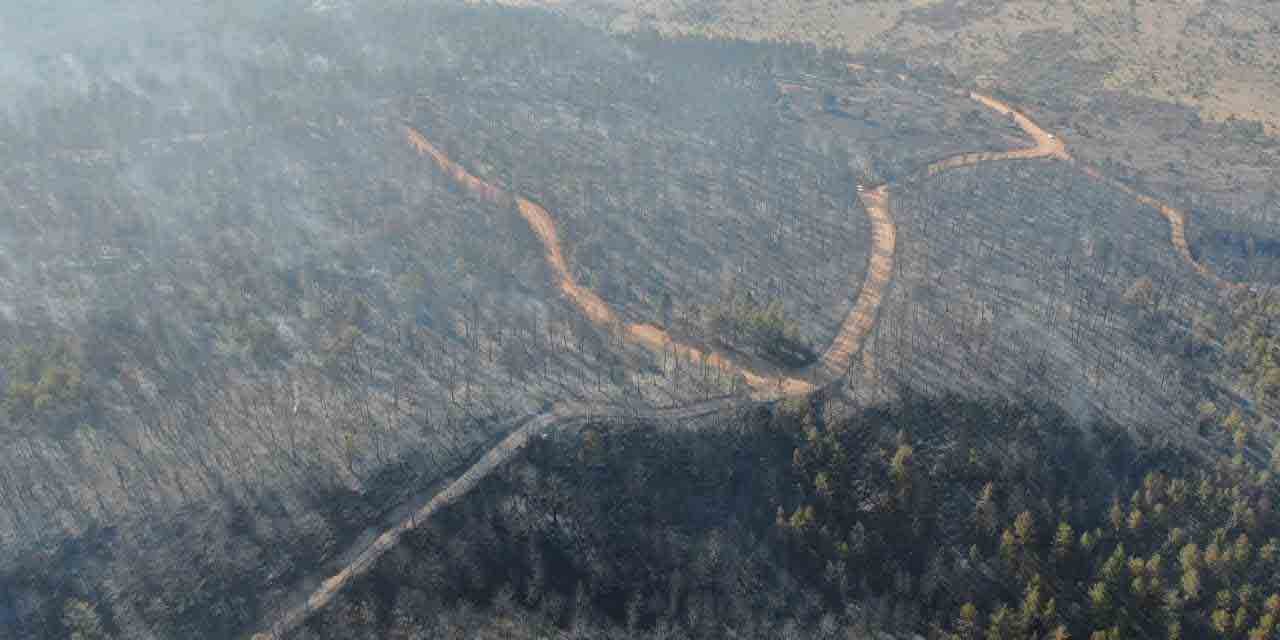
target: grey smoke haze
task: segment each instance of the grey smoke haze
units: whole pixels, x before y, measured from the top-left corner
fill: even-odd
[[[180,96],[155,96],[157,86],[181,83],[199,91],[192,95],[227,99],[225,74],[234,70],[224,65],[227,59],[246,58],[263,53],[242,30],[243,26],[254,22],[283,24],[291,12],[311,10],[307,3],[282,0],[206,2],[179,0],[160,2],[152,0],[122,1],[69,0],[64,2],[22,1],[0,3],[0,102],[12,116],[25,99],[36,104],[48,104],[69,93],[85,94],[96,86],[117,84],[140,96],[159,101],[161,107],[181,109],[187,101]]]

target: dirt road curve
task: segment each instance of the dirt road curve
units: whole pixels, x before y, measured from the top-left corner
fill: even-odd
[[[1077,162],[1066,150],[1062,140],[1046,131],[1025,115],[1001,101],[986,95],[970,92],[972,99],[1001,114],[1011,116],[1015,123],[1036,142],[1034,147],[1009,151],[963,154],[929,165],[927,172],[931,175],[953,168],[989,161],[1043,158],[1054,158],[1075,164],[1087,175],[1097,180],[1105,182],[1131,196],[1141,204],[1154,208],[1164,217],[1170,226],[1170,242],[1183,259],[1205,278],[1222,288],[1238,288],[1246,285],[1226,281],[1215,274],[1205,265],[1196,260],[1186,239],[1186,215],[1181,211],[1150,196],[1141,193],[1126,184],[1107,176],[1097,169]]]
[[[432,158],[440,168],[473,194],[497,204],[508,204],[514,201],[520,214],[539,238],[543,246],[545,258],[555,275],[558,289],[593,323],[607,330],[620,326],[626,339],[658,353],[673,352],[686,360],[706,361],[708,365],[742,376],[760,399],[770,398],[780,394],[804,394],[812,391],[814,386],[810,381],[791,377],[774,378],[758,374],[733,362],[725,356],[676,342],[662,328],[649,324],[621,324],[618,315],[596,294],[576,282],[565,259],[554,220],[543,207],[523,197],[509,195],[497,187],[473,175],[449,158],[413,127],[404,123],[403,128],[406,138],[419,152]]]
[[[1186,238],[1186,215],[1181,211],[1150,196],[1141,193],[1126,184],[1102,174],[1098,169],[1088,166],[1081,166],[1082,171],[1095,179],[1105,182],[1131,196],[1141,204],[1154,208],[1166,219],[1170,226],[1170,242],[1183,259],[1195,268],[1197,272],[1220,288],[1229,289],[1244,288],[1246,284],[1227,281],[1218,276],[1204,264],[1196,260]]]
[[[1062,141],[1046,131],[1024,115],[998,100],[988,96],[971,92],[970,98],[1003,115],[1011,116],[1016,125],[1036,143],[1031,147],[999,152],[977,152],[960,154],[928,165],[926,172],[931,175],[955,168],[993,161],[1020,160],[1043,158],[1053,158],[1067,161],[1072,160]]]
[[[1015,123],[1036,142],[1035,146],[1029,149],[1017,150],[1004,153],[998,159],[1024,159],[1046,157],[1051,157],[1066,160],[1070,160],[1070,155],[1066,152],[1064,143],[1053,135],[1045,130],[1025,115],[1001,101],[989,96],[970,91],[970,98],[999,113],[1012,116]]]
[[[1031,148],[1004,152],[965,154],[931,165],[928,169],[930,175],[955,167],[986,161],[1051,157],[1076,164],[1085,174],[1097,180],[1107,183],[1131,196],[1139,203],[1157,210],[1170,226],[1170,242],[1183,259],[1205,278],[1222,288],[1239,288],[1245,285],[1224,280],[1215,274],[1205,265],[1196,260],[1186,239],[1186,215],[1181,211],[1157,199],[1139,192],[1126,184],[1107,176],[1096,168],[1079,163],[1066,151],[1064,142],[1040,127],[1025,115],[995,98],[972,92],[969,97],[1004,115],[1011,115],[1017,125],[1036,141],[1036,145]]]
[[[654,350],[673,349],[685,357],[706,358],[709,364],[743,375],[753,390],[750,401],[805,394],[843,378],[875,323],[878,309],[892,279],[897,237],[889,206],[890,184],[883,185],[859,195],[872,223],[872,252],[868,269],[857,299],[826,352],[799,377],[771,377],[748,370],[719,355],[675,342],[662,329],[650,324],[621,324],[617,314],[598,295],[576,283],[565,260],[554,220],[544,208],[522,197],[513,196],[469,173],[438,149],[408,123],[401,124],[407,141],[420,153],[428,156],[460,185],[480,197],[497,204],[514,204],[543,244],[546,260],[554,272],[559,290],[591,321],[601,327],[622,327],[628,340]],[[525,422],[419,509],[379,536],[350,563],[318,586],[305,601],[286,612],[266,630],[253,636],[255,640],[278,639],[305,622],[313,613],[325,607],[351,581],[369,571],[379,558],[397,545],[402,536],[443,507],[463,497],[485,477],[514,457],[532,439],[588,421],[609,417],[610,409],[563,403]],[[1063,142],[1008,105],[992,97],[971,92],[970,97],[986,107],[1009,116],[1035,142],[1034,146],[1010,151],[960,154],[928,165],[924,170],[931,175],[950,169],[992,161],[1049,158],[1072,162]],[[1185,215],[1086,166],[1088,175],[1114,184],[1146,205],[1155,207],[1170,221],[1172,244],[1202,273],[1220,283],[1208,270],[1194,261],[1185,240]],[[744,398],[724,398],[633,416],[654,420],[685,420],[731,409],[749,401]]]
[[[896,247],[896,227],[892,220],[888,206],[888,184],[859,195],[872,224],[872,247],[868,269],[857,299],[849,314],[845,318],[840,329],[830,345],[821,357],[811,368],[811,377],[819,380],[832,381],[842,378],[851,368],[856,353],[860,350],[865,338],[874,326],[876,315],[892,277]]]

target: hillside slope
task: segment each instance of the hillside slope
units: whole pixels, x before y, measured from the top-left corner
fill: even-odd
[[[1143,447],[1126,438],[1121,425],[1080,424],[1056,406],[915,396],[898,403],[870,406],[788,404],[773,410],[723,417],[697,430],[671,430],[641,422],[595,422],[579,434],[540,442],[469,495],[414,532],[337,602],[291,638],[458,637],[532,638],[537,637],[681,638],[723,634],[746,638],[807,637],[873,637],[873,632],[967,638],[996,633],[1039,638],[1059,631],[1083,638],[1096,631],[1137,636],[1203,637],[1225,628],[1263,638],[1275,628],[1280,599],[1275,569],[1280,562],[1275,477],[1245,463],[1197,463],[1185,450]]]

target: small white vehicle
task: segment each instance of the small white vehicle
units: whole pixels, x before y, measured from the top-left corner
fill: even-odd
[[[1048,139],[1052,140],[1055,139],[1055,135],[1051,133],[1049,134],[1048,135]]]

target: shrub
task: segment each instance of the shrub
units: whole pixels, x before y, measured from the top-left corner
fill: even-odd
[[[85,392],[79,354],[67,344],[59,344],[41,351],[28,345],[18,348],[5,360],[9,376],[3,399],[2,410],[11,422],[53,423],[78,412],[84,403]]]
[[[704,321],[706,328],[716,340],[728,346],[743,349],[784,365],[795,366],[806,364],[815,358],[812,348],[800,338],[798,329],[786,315],[780,302],[776,301],[761,303],[748,293],[733,295],[730,299],[710,306],[705,313]]]

